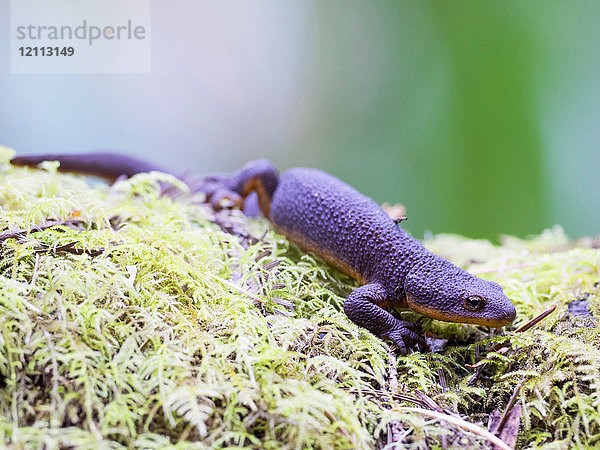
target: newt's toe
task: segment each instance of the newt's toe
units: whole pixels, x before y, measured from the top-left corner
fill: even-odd
[[[419,332],[414,330],[421,327],[411,322],[399,321],[397,327],[389,333],[387,337],[395,343],[399,351],[402,355],[406,355],[409,350],[416,349],[419,351],[424,353],[429,351],[429,347],[424,338]]]

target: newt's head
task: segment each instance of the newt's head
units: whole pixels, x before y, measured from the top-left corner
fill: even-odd
[[[451,322],[468,323],[493,327],[500,327],[510,323],[516,318],[516,311],[514,306],[504,293],[500,285],[494,282],[483,280],[463,270],[443,259],[433,255],[427,263],[415,267],[407,275],[404,286],[408,304],[411,309],[434,319]]]

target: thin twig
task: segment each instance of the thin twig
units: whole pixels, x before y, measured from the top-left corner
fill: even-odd
[[[443,409],[431,398],[424,393],[416,389],[415,388],[415,392],[417,395],[428,408],[429,409],[442,413],[445,413]]]
[[[554,305],[538,315],[514,331],[514,333],[519,333],[524,332],[528,330],[540,322],[556,310],[557,306]],[[509,341],[505,341],[507,342],[499,343],[495,344],[492,348],[492,350],[497,351],[509,345]]]
[[[440,384],[442,394],[443,392],[444,394],[447,390],[447,383],[444,371],[442,368],[438,368],[437,370]]]
[[[47,222],[44,224],[34,226],[28,229],[21,229],[9,232],[0,233],[0,242],[9,239],[14,238],[18,238],[31,233],[42,231],[60,225],[72,226],[75,225],[80,225],[84,223],[83,220],[76,220],[54,221]]]
[[[398,393],[393,393],[388,391],[384,391],[375,389],[364,389],[345,387],[341,388],[351,392],[359,392],[366,395],[370,395],[379,398],[391,396],[393,400],[413,403],[422,407],[426,408],[428,406],[421,399],[404,394]]]
[[[483,365],[478,366],[476,371],[467,382],[468,387],[469,386],[473,384],[480,376],[483,370],[487,365],[487,361],[482,364]]]
[[[397,356],[393,350],[389,348],[388,353],[389,376],[388,378],[389,392],[393,399],[393,394],[398,393],[399,385],[397,374]],[[403,431],[401,422],[397,420],[392,420],[387,425],[387,443],[388,445],[399,440],[400,438],[400,433]]]
[[[396,356],[393,350],[389,349],[388,351],[389,373],[389,378],[388,382],[390,387],[391,394],[398,393],[399,385],[397,375],[397,369],[396,365],[397,361]]]
[[[553,305],[552,307],[546,310],[520,327],[513,332],[516,333],[525,332],[540,322],[557,309],[556,305]],[[465,364],[466,367],[471,368],[477,368],[477,372],[468,380],[467,385],[471,385],[479,376],[483,370],[487,365],[488,361],[479,361],[478,363],[471,365]],[[498,343],[492,346],[491,350],[497,352],[511,344],[509,341],[504,341],[506,342]]]
[[[213,274],[209,274],[209,276],[227,286],[261,303],[266,303],[266,301],[258,296],[254,294],[249,291],[242,288],[233,284],[226,280],[218,276]]]
[[[332,424],[337,422],[339,420],[329,411],[324,409],[324,413],[326,417],[330,420]],[[346,437],[350,437],[350,434],[343,424],[340,424],[340,432]]]
[[[93,249],[77,248],[73,246],[78,242],[73,242],[58,246],[52,249],[55,252],[65,252],[78,255],[87,254],[93,257],[101,255],[105,250],[104,248],[97,249]]]
[[[519,332],[523,332],[526,331],[544,319],[549,315],[556,310],[557,306],[553,305],[552,307],[546,310],[525,324],[520,327],[516,330],[515,329],[515,333]]]
[[[454,425],[458,426],[482,437],[486,439],[491,443],[505,450],[513,450],[507,444],[496,436],[480,426],[474,424],[466,421],[463,419],[426,409],[411,407],[398,407],[392,409],[396,411],[402,411],[418,413],[430,417],[445,421]]]
[[[515,404],[518,395],[522,387],[523,382],[519,382],[516,387],[500,419],[495,426],[491,427],[489,431],[496,434],[497,432],[502,430],[502,428],[508,417],[511,410]]]
[[[38,253],[36,253],[35,258],[35,262],[34,266],[31,280],[29,290],[27,291],[26,296],[28,296],[32,291],[38,274],[40,257]]]

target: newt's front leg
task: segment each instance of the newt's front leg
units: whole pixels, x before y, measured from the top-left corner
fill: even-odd
[[[242,207],[247,196],[252,192],[256,192],[261,212],[266,218],[270,219],[271,200],[279,182],[278,170],[267,160],[256,160],[247,164],[241,169],[229,175],[215,175],[206,177],[201,185],[193,190],[205,193],[210,204],[216,209],[233,206]]]
[[[388,294],[385,288],[379,283],[371,283],[358,288],[351,293],[344,303],[344,310],[346,314],[354,323],[367,329],[377,336],[388,339],[395,343],[400,351],[403,355],[407,354],[409,348],[417,345],[421,351],[427,351],[428,347],[423,337],[417,333],[418,325],[414,323],[397,319],[378,305],[384,303],[387,299]]]

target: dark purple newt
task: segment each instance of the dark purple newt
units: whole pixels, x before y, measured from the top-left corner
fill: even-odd
[[[241,205],[250,192],[257,192],[260,209],[276,230],[305,250],[319,256],[341,271],[357,279],[361,285],[350,294],[344,303],[344,311],[352,321],[382,338],[392,340],[403,354],[416,345],[422,350],[428,348],[416,324],[396,318],[382,307],[389,306],[408,308],[437,320],[500,327],[511,323],[517,314],[515,308],[497,283],[480,279],[425,249],[421,243],[409,235],[372,200],[333,176],[316,169],[294,168],[280,175],[270,161],[258,160],[249,163],[243,168],[230,175],[210,177],[192,190],[206,192],[209,201],[216,207],[225,199]],[[47,160],[61,161],[61,170],[81,172],[114,180],[121,174],[129,175],[155,168],[147,163],[111,154],[75,155],[41,155],[16,157],[12,162],[17,165],[34,165]]]

